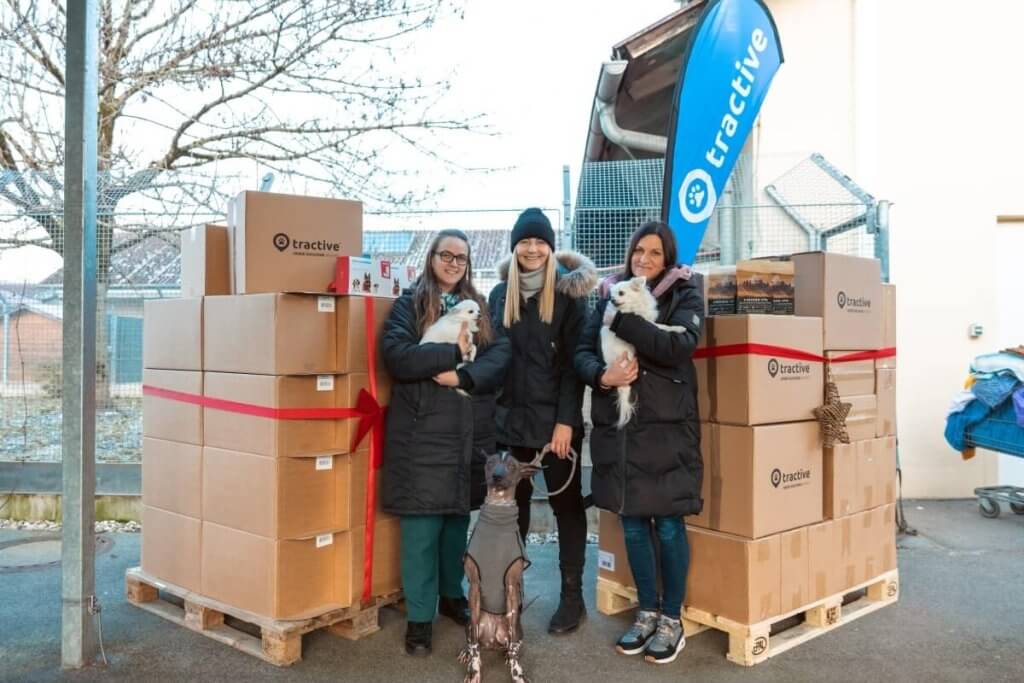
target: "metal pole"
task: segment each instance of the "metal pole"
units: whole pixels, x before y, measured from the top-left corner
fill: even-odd
[[[882,282],[889,282],[889,263],[890,259],[889,250],[889,214],[890,202],[886,200],[880,200],[873,209],[875,216],[875,223],[877,230],[875,237],[875,257],[881,262]]]
[[[62,447],[63,469],[62,505],[63,519],[62,564],[62,667],[77,668],[94,663],[98,644],[94,619],[95,595],[95,538],[94,534],[95,470],[96,270],[97,102],[97,0],[73,0],[67,4],[67,35],[65,120],[66,150],[64,212],[63,385],[62,390],[63,434]]]
[[[570,193],[570,169],[569,165],[563,165],[562,173],[563,179],[563,244],[565,248],[575,247],[571,240]]]

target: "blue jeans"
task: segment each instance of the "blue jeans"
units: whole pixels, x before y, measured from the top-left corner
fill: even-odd
[[[638,593],[639,606],[642,610],[659,611],[656,557],[652,533],[656,533],[659,541],[663,597],[661,601],[661,613],[669,617],[679,619],[684,598],[689,562],[689,549],[684,521],[678,516],[639,517],[621,516],[627,555]]]

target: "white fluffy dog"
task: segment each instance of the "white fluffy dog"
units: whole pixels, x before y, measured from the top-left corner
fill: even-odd
[[[479,304],[471,299],[465,299],[459,303],[436,321],[428,328],[421,339],[420,344],[429,343],[448,343],[457,344],[462,324],[467,322],[472,341],[479,328],[479,320],[481,313]],[[476,352],[476,343],[471,343],[470,352],[464,355],[464,362],[471,362],[475,360]],[[460,389],[455,389],[461,394],[468,397],[467,393]],[[457,367],[462,367],[464,363]]]
[[[625,352],[628,359],[633,360],[636,355],[634,346],[618,337],[610,329],[611,322],[614,317],[614,312],[633,313],[653,323],[658,317],[657,301],[646,285],[646,277],[641,276],[618,282],[611,286],[609,304],[600,333],[602,353],[606,366],[610,366]],[[631,398],[631,386],[617,387],[617,402],[619,413],[617,428],[622,429],[632,418],[636,409],[635,403]],[[672,332],[683,332],[685,327],[656,324],[660,329]]]

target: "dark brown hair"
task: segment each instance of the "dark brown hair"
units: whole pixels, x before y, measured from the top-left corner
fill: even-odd
[[[416,313],[418,331],[421,336],[441,316],[441,288],[433,272],[433,259],[440,242],[447,238],[457,238],[467,245],[467,263],[464,275],[451,291],[461,300],[471,299],[477,302],[480,307],[481,313],[479,324],[478,340],[481,345],[486,345],[492,341],[493,337],[486,300],[476,289],[472,283],[472,265],[471,248],[468,237],[464,232],[456,229],[446,229],[438,232],[429,245],[423,270],[414,287],[413,295],[414,309]]]
[[[656,235],[661,239],[664,253],[666,271],[677,265],[677,246],[674,234],[668,225],[659,221],[649,221],[638,227],[631,237],[625,257],[624,270],[624,278],[629,279],[633,277],[631,258],[637,247],[640,240],[649,235]]]

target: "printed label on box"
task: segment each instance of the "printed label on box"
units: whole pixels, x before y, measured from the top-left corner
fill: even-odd
[[[599,569],[612,572],[615,572],[615,555],[605,550],[599,550],[598,555],[599,565]]]
[[[318,456],[316,459],[315,469],[318,471],[325,470],[331,470],[333,467],[333,456]]]
[[[328,533],[316,536],[316,548],[321,548],[333,544],[333,534]]]
[[[334,391],[334,375],[318,375],[317,378],[316,390],[319,392],[326,391]]]
[[[335,312],[335,298],[331,296],[319,296],[317,302],[317,310],[322,313]]]

